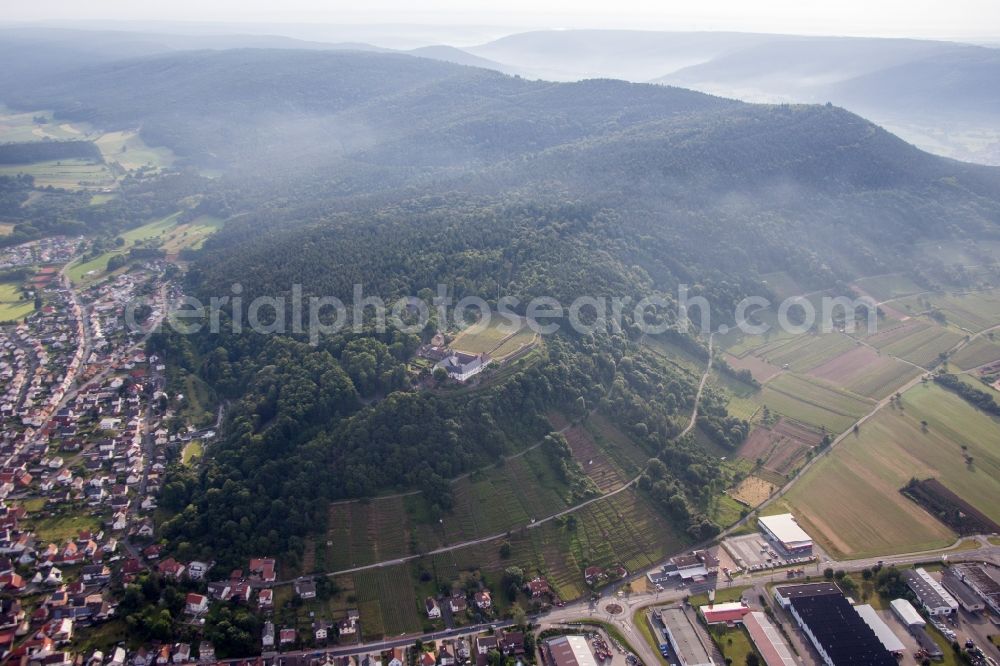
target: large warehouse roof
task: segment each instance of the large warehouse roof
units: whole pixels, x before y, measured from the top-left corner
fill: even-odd
[[[546,644],[554,666],[598,666],[584,636],[568,635],[547,640]]]
[[[744,624],[757,649],[763,657],[767,666],[796,666],[796,662],[784,638],[763,612],[750,612],[744,619]]]
[[[882,644],[889,652],[897,653],[905,651],[905,646],[899,638],[878,614],[876,610],[870,605],[856,605],[855,609],[864,621],[875,633]]]
[[[923,626],[927,623],[919,613],[908,600],[900,598],[890,602],[893,609],[906,626]]]
[[[785,544],[808,542],[812,541],[811,537],[798,525],[791,513],[777,515],[760,517],[757,522],[771,534],[780,541]]]

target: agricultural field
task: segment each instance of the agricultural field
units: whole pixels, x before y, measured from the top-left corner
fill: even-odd
[[[564,435],[572,451],[574,459],[578,462],[585,473],[603,493],[618,489],[628,481],[627,476],[596,443],[588,430],[580,424],[567,430]]]
[[[939,355],[952,349],[963,339],[964,335],[940,326],[928,326],[880,347],[880,351],[898,357],[922,367],[930,367],[939,359]]]
[[[409,555],[410,525],[403,498],[397,496],[366,501],[341,502],[331,504],[328,523],[329,527],[324,544],[323,568],[328,571],[339,571],[380,561]]]
[[[503,464],[460,479],[454,483],[454,505],[451,511],[439,516],[434,515],[421,494],[399,495],[363,501],[334,503],[331,507],[323,557],[324,570],[337,571],[438,548],[460,542],[500,533],[526,525],[532,520],[548,516],[569,506],[568,490],[539,448],[508,459]]]
[[[45,140],[45,139],[58,140],[79,139],[84,137],[91,132],[91,128],[84,123],[64,123],[54,120],[51,112],[46,111],[21,113],[13,111],[0,105],[0,143],[15,143]],[[35,122],[36,118],[45,120],[41,123]]]
[[[949,324],[969,332],[979,332],[1000,323],[1000,289],[989,289],[991,290],[962,293],[943,293],[927,294],[901,300],[897,305],[913,312],[940,311]]]
[[[765,501],[778,489],[776,485],[757,476],[752,475],[745,478],[734,488],[728,492],[729,496],[741,504],[751,507],[757,507]]]
[[[15,225],[10,223],[0,223],[0,237],[5,236],[11,235],[15,229]]]
[[[64,159],[64,160],[40,162],[21,165],[0,165],[0,176],[13,176],[24,174],[32,176],[36,188],[50,187],[69,190],[102,189],[114,187],[116,183],[115,176],[107,165],[82,159]]]
[[[646,336],[643,340],[644,345],[673,364],[679,369],[689,373],[701,374],[707,360],[699,358],[687,350],[672,342],[660,336]]]
[[[362,633],[365,640],[391,636],[395,637],[405,633],[419,633],[423,628],[417,600],[415,596],[409,565],[397,565],[390,567],[368,570],[353,575],[354,588],[362,621]]]
[[[902,361],[881,354],[876,350],[864,345],[855,345],[853,348],[811,369],[808,374],[819,379],[844,388],[860,395],[879,400],[891,394],[898,388],[920,373],[918,369]]]
[[[962,370],[970,370],[1000,360],[1000,345],[985,336],[977,338],[949,358],[949,362],[953,364]]]
[[[759,357],[749,353],[740,358],[727,353],[723,353],[724,360],[732,367],[737,370],[748,370],[756,381],[763,383],[768,381],[781,372],[781,367],[771,364]]]
[[[115,162],[127,171],[137,170],[143,167],[150,167],[158,170],[172,165],[175,159],[171,150],[163,147],[155,148],[148,147],[136,131],[118,131],[105,133],[95,141],[106,162]]]
[[[804,463],[809,451],[815,448],[822,441],[823,433],[799,423],[783,418],[771,426],[757,425],[736,454],[741,458],[760,465],[761,470],[777,475],[777,479],[770,475],[771,479],[780,483],[788,478]]]
[[[727,410],[731,415],[750,421],[760,409],[761,405],[758,399],[762,391],[729,375],[713,370],[710,375],[710,385],[714,388],[723,392],[727,398]]]
[[[855,343],[848,337],[835,333],[823,335],[798,335],[757,350],[753,354],[773,367],[789,369],[794,372],[803,372],[809,370],[850,349]]]
[[[179,223],[180,212],[126,231],[119,235],[125,243],[89,261],[76,264],[70,267],[68,274],[73,283],[93,282],[105,277],[107,263],[112,257],[126,254],[129,249],[138,246],[152,247],[161,249],[169,255],[187,248],[197,249],[204,243],[205,239],[220,228],[224,222],[220,219],[202,215],[191,222]]]
[[[1000,258],[1000,242],[975,239],[977,240],[962,240],[925,242],[917,244],[917,248],[928,257],[935,259],[949,265],[959,264],[967,267],[982,263],[982,258],[984,254],[995,259]]]
[[[907,276],[900,274],[892,274],[859,279],[853,285],[877,301],[881,302],[921,293],[924,289]]]
[[[898,491],[912,479],[934,478],[995,521],[1000,520],[1000,445],[999,420],[980,412],[956,395],[933,384],[920,384],[902,394],[901,408],[886,408],[863,425],[857,436],[850,436],[808,470],[783,499],[768,507],[768,512],[780,512],[784,506],[789,506],[806,529],[837,557],[856,557],[917,551],[949,545],[956,537],[952,531]],[[966,462],[965,452],[972,457],[973,463]]]
[[[652,454],[643,449],[602,414],[595,412],[587,420],[584,424],[597,444],[617,465],[630,478],[640,473],[646,466]]]
[[[512,323],[507,319],[495,313],[487,325],[475,324],[461,331],[449,345],[454,350],[475,354],[486,353],[497,360],[501,360],[536,344],[538,335],[528,327],[523,319],[519,322],[519,326],[515,331]]]
[[[873,408],[875,403],[863,397],[786,372],[768,383],[753,399],[760,405],[766,406],[772,411],[799,422],[819,428],[825,427],[830,432],[839,433],[849,428],[854,422]]]
[[[774,293],[775,297],[781,300],[806,293],[806,290],[797,281],[786,272],[781,271],[761,275],[761,281]]]
[[[24,299],[21,292],[21,286],[19,283],[7,282],[0,282],[0,322],[6,322],[19,320],[29,315],[35,311],[34,299]]]

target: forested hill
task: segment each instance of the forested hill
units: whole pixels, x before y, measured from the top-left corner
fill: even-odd
[[[52,108],[62,117],[113,127],[140,127],[147,142],[168,147],[196,162],[214,156],[219,164],[233,159],[280,160],[291,166],[303,160],[323,161],[430,132],[447,134],[452,139],[437,146],[433,156],[409,152],[399,145],[398,162],[466,163],[517,155],[654,119],[685,113],[701,113],[731,107],[737,103],[681,89],[606,81],[562,84],[525,80],[486,70],[397,54],[239,49],[224,51],[198,51],[131,59],[84,68],[68,76],[57,76],[6,90],[3,101],[22,108]]]
[[[335,296],[349,302],[356,283],[369,295],[427,297],[442,283],[453,297],[553,296],[568,304],[577,296],[633,297],[674,294],[682,282],[710,300],[724,320],[743,296],[766,291],[759,275],[784,269],[810,287],[912,264],[912,242],[925,238],[996,237],[1000,222],[1000,172],[928,156],[854,114],[829,106],[753,106],[681,89],[605,80],[553,84],[399,54],[237,50],[160,55],[105,64],[4,92],[4,101],[26,109],[44,109],[111,129],[139,127],[148,144],[170,146],[187,166],[218,165],[225,173],[212,181],[192,179],[193,193],[232,217],[192,260],[186,289],[199,297],[226,295],[239,282],[245,298],[288,295],[296,283],[309,295]],[[477,390],[448,391],[414,387],[413,353],[443,322],[431,322],[421,333],[345,331],[308,346],[303,335],[156,335],[150,345],[171,365],[199,375],[230,403],[223,435],[199,470],[174,470],[163,503],[174,515],[161,532],[175,543],[196,544],[204,557],[233,567],[245,555],[301,548],[301,537],[323,524],[327,500],[421,488],[435,511],[449,510],[449,479],[539,440],[550,427],[544,415],[556,410],[575,417],[599,409],[665,465],[653,495],[694,539],[717,529],[706,519],[709,499],[725,472],[705,447],[678,435],[690,417],[698,378],[644,349],[638,325],[627,312],[620,324],[602,319],[593,334],[551,335],[531,359]],[[746,435],[746,425],[708,395],[700,413],[717,445],[731,449]],[[673,340],[702,358],[708,353],[692,337]]]

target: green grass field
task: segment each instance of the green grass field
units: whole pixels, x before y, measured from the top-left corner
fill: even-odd
[[[976,339],[950,357],[949,362],[964,370],[975,368],[1000,359],[1000,345],[984,336]]]
[[[186,399],[186,403],[182,411],[182,415],[187,422],[197,427],[208,427],[215,423],[217,398],[211,387],[197,376],[192,374],[187,374],[184,378],[184,395]]]
[[[21,294],[20,285],[16,283],[9,282],[5,283],[0,283],[0,322],[8,322],[20,320],[34,312],[35,308],[33,299],[23,299]]]
[[[171,166],[174,162],[175,158],[171,150],[163,147],[153,148],[147,146],[137,132],[131,131],[107,132],[95,141],[106,162],[115,162],[125,169],[130,171],[145,167],[150,167],[157,169]]]
[[[81,530],[97,531],[100,527],[101,517],[97,515],[85,514],[74,514],[72,515],[63,515],[45,518],[33,519],[29,521],[31,527],[34,531],[38,540],[43,544],[52,543],[60,544],[71,538],[75,538]]]
[[[779,271],[760,275],[761,280],[775,295],[779,299],[784,299],[802,294],[807,291],[794,278],[784,271]]]
[[[383,637],[395,637],[403,633],[414,633],[422,631],[422,624],[409,568],[406,564],[361,572],[353,575],[355,592],[362,621],[362,631],[365,639],[375,639]]]
[[[197,440],[193,440],[185,445],[181,453],[181,463],[186,466],[197,465],[203,454],[203,445],[201,441]]]
[[[870,411],[874,406],[875,402],[846,391],[794,374],[786,373],[777,377],[766,385],[754,398],[755,402],[775,412],[801,422],[818,427],[825,427],[829,432],[838,433],[849,428],[859,418]]]
[[[944,327],[934,325],[912,333],[881,348],[884,353],[899,357],[923,367],[928,367],[936,361],[940,353],[949,351],[963,339],[964,335]]]
[[[905,275],[885,275],[857,280],[854,284],[880,302],[907,296],[924,291],[925,290]]]
[[[12,111],[0,105],[0,143],[8,143],[38,141],[46,139],[62,140],[83,138],[92,132],[92,128],[84,123],[65,123],[54,120],[51,112],[47,111],[29,112],[25,113]],[[35,117],[45,119],[45,123],[35,123]]]
[[[180,212],[129,230],[119,235],[125,243],[87,262],[77,263],[70,267],[68,274],[74,285],[97,282],[107,276],[106,268],[108,260],[113,257],[126,254],[131,248],[139,245],[159,248],[170,254],[186,248],[196,249],[202,245],[207,237],[221,228],[224,222],[220,219],[208,216],[201,216],[188,223],[179,223]]]
[[[993,519],[1000,522],[1000,453],[998,431],[1000,421],[980,412],[959,397],[935,385],[918,385],[902,395],[903,410],[886,408],[863,426],[857,437],[850,436],[804,475],[784,499],[810,533],[836,556],[857,557],[918,551],[950,544],[956,538],[950,530],[898,491],[912,478],[936,478]],[[975,461],[968,466],[962,454],[963,444]],[[780,507],[772,505],[768,511],[780,512]],[[929,424],[925,432],[921,425],[922,419]]]
[[[9,176],[24,174],[33,176],[36,188],[51,187],[68,190],[101,189],[115,186],[115,178],[108,166],[82,159],[65,159],[65,160],[41,162],[21,165],[0,165],[0,175]]]
[[[477,323],[461,331],[449,346],[456,350],[475,354],[482,353],[487,353],[496,359],[501,359],[514,353],[523,347],[528,346],[535,342],[537,337],[535,332],[526,327],[522,319],[517,328],[507,319],[495,312],[486,326]]]
[[[846,352],[854,346],[854,342],[845,336],[835,333],[823,335],[798,335],[783,341],[775,346],[770,346],[765,350],[758,350],[755,354],[773,365],[784,368],[787,364],[789,370],[796,372],[805,372],[842,353]]]

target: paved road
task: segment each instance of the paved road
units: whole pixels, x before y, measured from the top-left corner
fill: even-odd
[[[532,622],[544,627],[584,620],[598,620],[612,624],[619,630],[646,666],[664,663],[659,655],[647,641],[633,619],[634,614],[650,606],[680,603],[690,592],[685,588],[673,588],[619,596],[614,589],[607,589],[594,605],[587,598],[530,618]],[[945,549],[876,558],[823,562],[822,566],[853,572],[872,567],[881,560],[885,565],[906,565],[935,560],[946,554],[950,561],[987,561],[1000,566],[1000,547],[990,544],[986,536],[977,537],[979,548],[958,550],[964,539]],[[513,626],[508,620],[424,634],[409,634],[385,640],[319,650],[315,649],[284,652],[281,656],[324,655],[340,656],[357,655],[411,645],[418,638],[424,641],[475,635],[492,628],[501,628]],[[748,586],[751,592],[744,594],[755,603],[761,593],[766,596],[766,584],[786,581],[783,572],[763,572],[739,577],[731,584],[740,587]],[[612,616],[604,609],[611,601],[622,606],[624,612]],[[796,642],[801,654],[809,648],[799,638]],[[632,581],[643,575],[637,573],[627,580]],[[644,615],[639,612],[638,619],[643,622]],[[224,663],[234,663],[238,661],[234,659]]]

